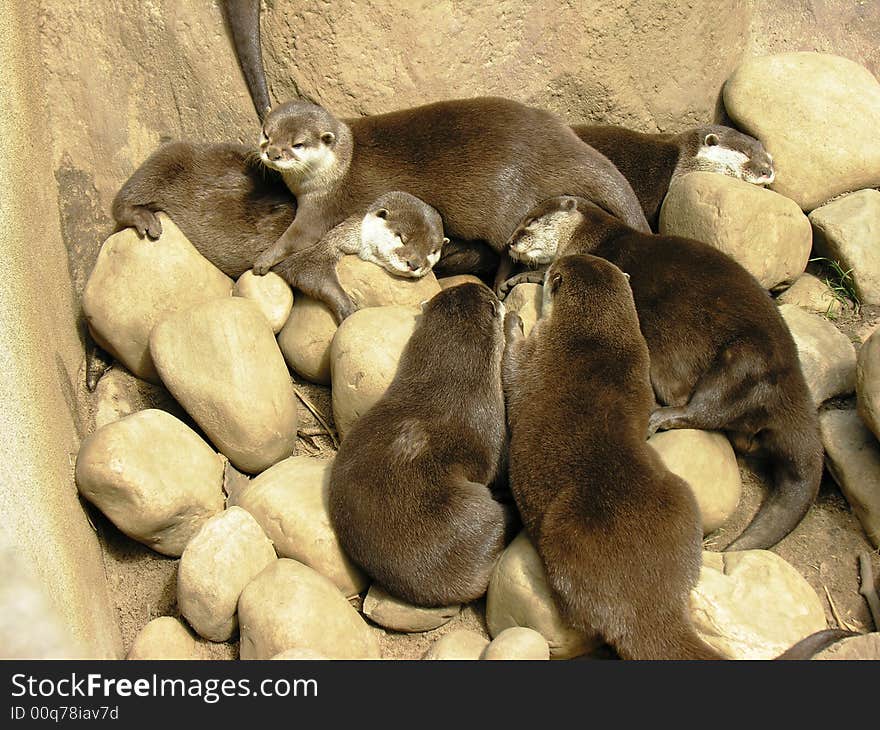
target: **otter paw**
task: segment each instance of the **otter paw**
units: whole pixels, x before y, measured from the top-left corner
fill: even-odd
[[[504,322],[506,339],[524,335],[524,327],[523,322],[519,314],[511,311],[506,313]]]
[[[162,233],[162,226],[160,221],[154,212],[144,207],[138,207],[133,212],[129,225],[135,228],[141,237],[148,237],[154,240],[159,238]]]
[[[253,273],[258,276],[263,276],[269,272],[275,263],[275,260],[269,252],[263,252],[255,261],[253,267]]]
[[[340,302],[333,307],[334,311],[333,312],[338,324],[341,324],[345,319],[358,310],[358,306],[354,302],[349,299],[347,302]]]

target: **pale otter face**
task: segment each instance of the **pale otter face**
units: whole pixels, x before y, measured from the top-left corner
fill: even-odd
[[[311,176],[335,164],[335,155],[333,149],[336,139],[335,134],[329,131],[321,132],[305,129],[295,130],[292,134],[284,130],[276,132],[264,127],[260,139],[260,155],[264,164],[283,173],[292,173],[298,176]]]
[[[775,180],[775,174],[772,158],[759,140],[729,128],[715,125],[695,130],[699,137],[697,151],[691,163],[682,162],[683,171],[710,171],[736,178],[752,184],[761,185],[769,185]]]
[[[514,233],[509,242],[509,252],[511,257],[518,261],[534,266],[550,263],[555,257],[560,246],[567,242],[581,218],[577,210],[557,210],[540,216],[527,218]]]
[[[421,221],[387,207],[380,207],[368,212],[362,221],[361,228],[361,249],[358,255],[363,259],[378,264],[394,275],[410,278],[420,278],[426,275],[438,261],[441,255],[443,245],[449,242],[435,226],[420,225]]]

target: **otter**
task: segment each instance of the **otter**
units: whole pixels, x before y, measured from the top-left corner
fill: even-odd
[[[470,602],[485,593],[493,565],[511,535],[513,518],[489,488],[505,473],[506,435],[500,368],[504,345],[503,306],[486,285],[471,283],[443,290],[428,301],[413,334],[402,355],[396,375],[381,399],[352,426],[339,448],[331,471],[329,493],[330,520],[345,552],[391,594],[416,605],[439,606]]]
[[[727,431],[737,452],[767,456],[776,486],[745,530],[726,550],[765,549],[777,543],[799,524],[818,492],[824,458],[815,406],[806,385],[792,336],[770,297],[753,276],[727,255],[699,241],[669,236],[647,235],[632,229],[585,200],[563,197],[546,201],[528,215],[509,242],[512,257],[538,265],[568,254],[589,253],[607,260],[628,273],[638,315],[651,357],[650,378],[659,407],[651,414],[647,435],[661,429],[684,428]]]
[[[246,83],[259,118],[261,122],[271,107],[262,58],[260,26],[260,0],[225,0],[223,5],[230,28],[236,53],[241,68],[245,76]]]
[[[644,134],[622,127],[606,125],[597,126],[583,124],[571,126],[579,138],[611,160],[629,182],[637,196],[652,230],[657,231],[660,208],[674,177],[693,171],[710,171],[726,175],[757,185],[770,185],[775,177],[772,158],[759,140],[728,127],[719,125],[706,125],[690,129],[679,134]]]

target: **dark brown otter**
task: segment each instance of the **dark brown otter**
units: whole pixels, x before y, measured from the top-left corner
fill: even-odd
[[[711,171],[760,185],[771,184],[774,178],[773,159],[757,139],[728,127],[717,125],[705,125],[677,134],[646,134],[615,126],[574,125],[572,129],[586,143],[610,159],[629,182],[639,200],[652,230],[658,229],[659,211],[673,177],[693,171]]]
[[[344,551],[390,593],[416,605],[435,606],[469,602],[485,593],[494,562],[503,549],[509,530],[509,515],[489,489],[502,473],[506,434],[500,372],[504,342],[502,305],[488,288],[479,284],[465,284],[442,291],[427,302],[420,320],[402,356],[394,379],[381,399],[353,425],[340,446],[332,468],[330,484],[330,518]]]
[[[608,260],[628,273],[641,326],[651,354],[651,383],[660,407],[651,415],[649,432],[675,427],[726,431],[739,452],[764,454],[768,458],[776,486],[741,536],[728,546],[728,550],[769,548],[797,526],[817,495],[823,461],[816,408],[807,389],[792,336],[769,295],[747,271],[727,255],[704,243],[677,237],[648,235],[635,231],[587,201],[561,198],[547,201],[533,211],[511,239],[511,255],[532,263],[546,263],[559,255],[590,253]]]

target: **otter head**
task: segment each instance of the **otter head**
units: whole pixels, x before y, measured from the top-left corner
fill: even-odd
[[[638,321],[628,275],[607,260],[587,254],[562,256],[548,268],[544,279],[541,319],[552,318],[557,310],[562,323],[570,322],[577,326],[599,327],[613,322],[616,317],[622,317],[624,321],[631,321],[638,330]]]
[[[361,224],[361,244],[360,257],[381,266],[394,275],[412,278],[420,278],[427,274],[440,258],[442,247],[449,239],[444,237],[442,221],[436,210],[416,197],[404,192],[394,191],[383,195],[371,205]]]
[[[584,219],[578,208],[578,199],[571,196],[561,196],[543,201],[526,215],[509,239],[507,244],[510,257],[532,266],[547,264],[554,259],[559,249],[567,243],[576,228]]]
[[[422,304],[423,318],[432,322],[432,327],[454,340],[456,349],[467,348],[475,353],[475,357],[453,358],[469,370],[474,370],[474,363],[493,363],[493,368],[500,371],[500,362],[505,341],[504,330],[505,307],[490,288],[483,284],[468,282],[442,290]],[[473,377],[477,372],[466,372],[462,377]]]
[[[760,185],[769,185],[775,180],[775,174],[772,158],[759,140],[728,127],[717,125],[710,125],[694,129],[682,136],[687,136],[686,147],[692,152],[683,155],[674,174],[680,174],[693,171],[711,171],[739,179],[749,183]]]

